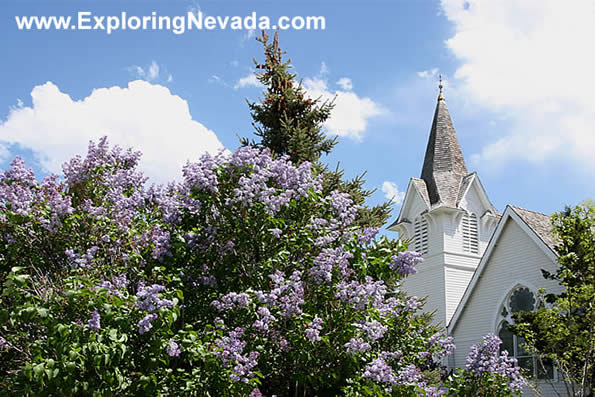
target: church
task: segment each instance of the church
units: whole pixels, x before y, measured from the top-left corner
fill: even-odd
[[[408,240],[410,249],[422,253],[424,260],[417,268],[418,272],[404,280],[403,289],[407,294],[427,298],[423,311],[434,313],[434,322],[446,328],[449,335],[454,337],[457,348],[448,361],[448,368],[464,367],[465,359],[471,345],[481,342],[483,336],[489,333],[497,334],[503,341],[501,348],[507,350],[532,377],[532,381],[543,396],[554,396],[566,389],[553,366],[539,365],[534,357],[522,349],[522,340],[507,329],[513,312],[535,310],[540,304],[537,294],[539,287],[556,294],[562,288],[556,282],[542,278],[541,268],[553,272],[557,266],[550,216],[509,205],[500,213],[490,201],[477,173],[468,171],[440,85],[440,91],[433,119],[420,178],[411,178],[398,218],[387,229],[398,233],[401,239]],[[528,389],[526,395],[534,394]]]

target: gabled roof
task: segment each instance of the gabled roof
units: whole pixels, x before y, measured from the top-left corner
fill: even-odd
[[[396,220],[386,228],[389,230],[397,231],[393,228],[402,222],[406,222],[407,220],[402,218],[405,208],[408,207],[409,203],[413,198],[415,194],[419,195],[419,196],[424,202],[428,209],[430,209],[430,204],[427,189],[424,181],[420,179],[416,178],[411,178],[398,216]]]
[[[459,304],[448,325],[448,333],[451,334],[454,329],[472,294],[474,289],[484,270],[498,242],[504,228],[508,220],[516,222],[519,226],[554,263],[557,259],[557,255],[554,248],[555,242],[552,236],[553,227],[551,225],[551,218],[544,214],[508,205],[503,213],[496,229],[490,240],[483,256],[471,279]]]
[[[468,173],[462,153],[445,100],[441,94],[438,99],[425,155],[421,176],[427,186],[431,205],[439,202],[444,206],[455,208],[462,180]]]
[[[556,241],[553,235],[553,227],[550,216],[537,212],[525,209],[515,206],[510,206],[541,239],[554,253],[555,251]]]

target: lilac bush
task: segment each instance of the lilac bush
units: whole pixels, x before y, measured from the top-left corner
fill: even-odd
[[[446,382],[451,395],[457,395],[461,394],[483,396],[510,396],[520,394],[523,388],[528,386],[528,382],[521,374],[521,370],[515,358],[509,357],[507,351],[500,352],[500,346],[502,342],[499,337],[493,334],[487,334],[483,339],[481,343],[472,345],[466,359],[465,369],[460,369]]]
[[[321,179],[307,161],[296,167],[286,157],[274,158],[268,151],[244,146],[231,155],[205,155],[183,167],[181,181],[151,187],[138,168],[140,153],[109,146],[106,139],[90,144],[86,158],[76,157],[64,165],[64,178],[53,176],[39,182],[19,158],[0,177],[0,282],[2,286],[0,318],[0,388],[19,394],[56,394],[69,389],[73,394],[168,395],[315,395],[437,395],[434,371],[455,346],[418,312],[423,301],[400,293],[400,283],[421,261],[421,255],[408,251],[403,243],[376,236],[378,228],[360,229],[352,225],[358,209],[344,192],[322,196]]]

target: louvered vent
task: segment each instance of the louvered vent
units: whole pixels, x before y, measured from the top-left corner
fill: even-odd
[[[478,253],[478,222],[475,214],[464,213],[462,220],[463,246],[463,251],[476,254]]]
[[[424,254],[428,254],[428,225],[427,220],[422,217],[420,217],[415,220],[415,232],[414,241],[415,251]]]

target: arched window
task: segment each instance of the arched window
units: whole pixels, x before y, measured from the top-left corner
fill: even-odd
[[[416,251],[423,254],[428,254],[428,223],[426,219],[422,217],[417,217],[414,224],[415,230],[415,234],[413,239],[415,250]]]
[[[524,339],[511,331],[509,325],[514,323],[511,314],[522,311],[533,311],[537,309],[538,303],[534,294],[526,287],[516,287],[501,306],[499,328],[498,335],[502,341],[501,351],[508,350],[509,356],[517,358],[520,367],[526,370],[527,373],[539,379],[554,379],[554,369],[552,363],[544,360],[539,361],[530,353],[523,349]]]
[[[466,212],[463,216],[461,225],[463,237],[463,251],[475,254],[479,253],[478,252],[479,247],[478,234],[478,225],[477,216],[473,213],[470,214]]]

